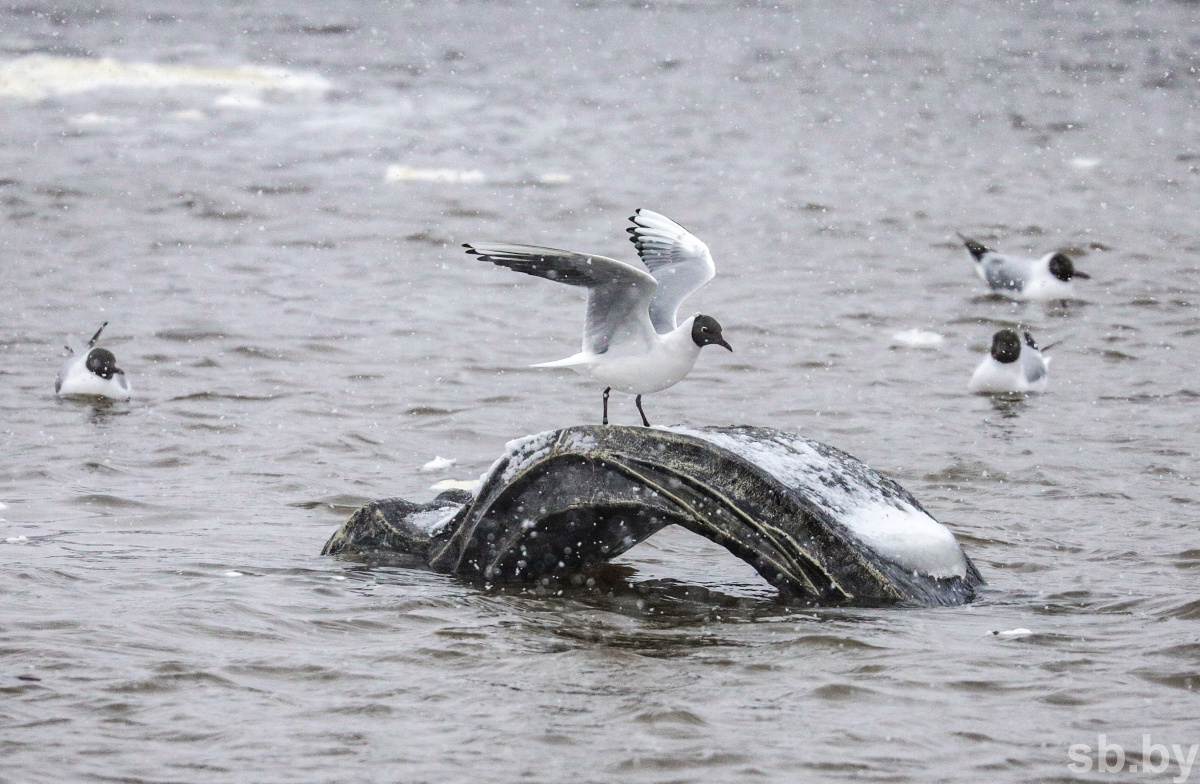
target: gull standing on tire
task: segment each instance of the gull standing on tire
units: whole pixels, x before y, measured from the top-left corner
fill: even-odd
[[[644,425],[650,426],[641,403],[642,395],[660,391],[679,383],[692,369],[703,345],[719,345],[733,351],[723,338],[721,325],[712,317],[698,314],[677,325],[676,316],[681,302],[715,277],[715,266],[707,246],[680,225],[657,213],[640,208],[630,219],[635,225],[628,230],[646,269],[610,258],[542,247],[496,243],[466,243],[467,253],[500,266],[565,284],[588,288],[587,312],[581,352],[561,360],[538,364],[533,367],[566,367],[604,383],[602,424],[608,424],[608,398],[612,389],[633,395]]]
[[[972,239],[958,234],[973,258],[975,271],[989,287],[991,291],[1016,300],[1049,300],[1076,299],[1073,278],[1089,279],[1089,275],[1076,269],[1071,259],[1061,252],[1050,253],[1040,258],[1029,258],[1005,255],[989,248]]]
[[[1016,331],[1011,329],[1001,329],[994,334],[989,353],[976,369],[968,385],[969,391],[980,394],[1015,393],[1040,393],[1046,390],[1048,382],[1048,367],[1052,357],[1044,356],[1029,332],[1024,332],[1024,342]]]

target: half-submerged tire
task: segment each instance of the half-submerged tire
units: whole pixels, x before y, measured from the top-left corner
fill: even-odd
[[[577,426],[513,441],[485,476],[476,495],[442,493],[432,504],[416,505],[397,499],[376,502],[359,510],[328,542],[322,552],[418,564],[487,584],[530,582],[548,574],[577,571],[613,558],[670,524],[678,524],[727,548],[786,594],[824,603],[953,605],[971,601],[983,580],[950,531],[932,518],[906,490],[846,453],[802,437],[767,428],[648,428],[613,426]]]

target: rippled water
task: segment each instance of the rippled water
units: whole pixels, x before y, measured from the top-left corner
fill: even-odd
[[[0,781],[431,781],[1066,780],[1069,745],[1119,741],[1138,765],[1143,733],[1164,744],[1194,745],[1200,666],[1197,518],[1200,172],[1200,28],[1194,3],[933,3],[901,8],[700,3],[391,4],[245,3],[39,4],[0,8],[0,285]],[[662,210],[710,244],[720,275],[688,304],[719,317],[736,354],[707,350],[686,382],[646,400],[652,421],[776,426],[839,446],[895,477],[956,532],[990,584],[976,605],[950,609],[817,609],[786,605],[743,563],[685,532],[663,532],[604,572],[598,590],[560,595],[481,591],[443,576],[318,557],[322,543],[358,503],[395,494],[425,501],[437,479],[476,477],[514,436],[599,419],[600,390],[574,375],[526,367],[574,352],[583,308],[579,292],[472,262],[457,245],[476,238],[542,243],[631,258],[623,222],[635,206]],[[983,296],[955,230],[1013,252],[1069,251],[1089,274],[1081,303],[1021,306]],[[1016,403],[966,395],[965,383],[995,328],[1020,322],[1057,347],[1048,395]],[[52,396],[64,334],[89,335],[101,323],[137,394],[132,403],[90,406]],[[947,336],[941,350],[893,349],[890,335],[917,327]],[[87,58],[64,82],[29,74],[44,56]],[[418,471],[437,454],[458,462],[442,474]],[[637,422],[631,399],[616,397],[616,421]],[[1024,627],[1033,635],[1002,640],[986,633]],[[133,63],[155,64],[130,85]]]

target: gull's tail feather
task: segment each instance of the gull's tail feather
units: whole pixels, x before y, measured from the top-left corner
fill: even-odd
[[[595,355],[588,353],[582,352],[559,360],[531,365],[531,367],[566,367],[570,368],[595,363]]]

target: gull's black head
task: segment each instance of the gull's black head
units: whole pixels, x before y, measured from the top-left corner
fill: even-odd
[[[691,334],[692,339],[696,345],[702,347],[706,345],[720,345],[732,352],[732,347],[723,339],[721,326],[714,318],[704,315],[699,315],[694,318]]]
[[[94,348],[89,353],[86,362],[86,368],[92,373],[104,379],[112,379],[115,374],[124,372],[116,366],[115,356],[108,349]]]
[[[1007,364],[1018,360],[1021,350],[1021,338],[1016,331],[1009,329],[1002,329],[994,334],[990,352],[992,357],[998,362]]]
[[[1056,278],[1064,282],[1069,281],[1074,277],[1086,279],[1091,278],[1087,274],[1075,269],[1073,263],[1069,257],[1062,253],[1055,253],[1051,258],[1049,262],[1049,271]]]

